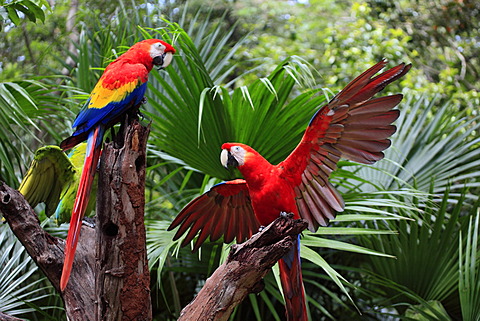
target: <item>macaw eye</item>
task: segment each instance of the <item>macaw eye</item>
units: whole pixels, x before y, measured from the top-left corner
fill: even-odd
[[[234,152],[238,152],[242,149],[238,146],[233,146],[232,149]]]

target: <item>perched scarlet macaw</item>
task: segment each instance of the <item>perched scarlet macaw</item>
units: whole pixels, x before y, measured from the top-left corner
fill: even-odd
[[[307,220],[309,230],[315,232],[320,225],[326,226],[329,220],[334,218],[337,211],[343,211],[344,201],[328,179],[340,158],[344,158],[361,163],[372,164],[384,157],[382,151],[390,146],[389,137],[396,131],[396,127],[390,124],[399,117],[399,110],[391,110],[403,99],[401,94],[376,98],[372,97],[389,84],[407,73],[412,65],[401,64],[374,77],[387,63],[383,60],[366,71],[350,83],[326,105],[321,108],[312,118],[301,141],[292,153],[283,161],[277,165],[272,165],[250,146],[238,143],[226,143],[222,145],[221,162],[226,167],[231,166],[238,167],[244,178],[218,184],[204,194],[196,198],[183,209],[172,223],[168,230],[180,226],[174,238],[177,239],[189,229],[182,245],[188,244],[200,231],[193,250],[198,249],[208,236],[212,242],[224,235],[224,242],[231,242],[236,236],[237,242],[241,242],[257,231],[260,225],[266,226],[276,219],[281,212],[293,213],[295,219],[301,218]],[[299,238],[288,254],[279,261],[280,274],[286,305],[287,320],[307,320],[306,304],[300,265]]]
[[[108,65],[73,124],[75,131],[71,136],[63,141],[59,146],[64,150],[69,149],[87,139],[87,150],[79,186],[72,213],[65,251],[65,260],[60,283],[60,287],[63,291],[67,285],[73,262],[76,248],[80,234],[81,224],[89,199],[91,188],[99,158],[105,130],[119,121],[125,114],[138,106],[142,100],[147,86],[148,75],[155,64],[160,69],[168,67],[176,50],[169,44],[157,39],[149,39],[137,43],[114,61]]]

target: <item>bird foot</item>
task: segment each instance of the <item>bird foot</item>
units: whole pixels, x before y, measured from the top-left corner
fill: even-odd
[[[145,120],[146,118],[146,117],[142,112],[138,111],[137,114],[137,115],[141,121]]]
[[[295,217],[294,216],[294,214],[290,212],[288,213],[283,211],[281,212],[280,213],[280,217],[292,219],[291,218]]]

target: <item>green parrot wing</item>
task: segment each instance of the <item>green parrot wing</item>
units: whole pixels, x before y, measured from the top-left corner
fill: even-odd
[[[60,201],[56,209],[54,217],[55,221],[59,226],[62,223],[69,222],[71,217],[74,203],[78,189],[81,173],[85,158],[87,143],[81,143],[70,150],[68,157],[75,168],[77,168],[71,181],[67,183],[60,197]],[[97,189],[97,176],[95,176],[92,186],[91,195],[85,213],[86,217],[91,213],[95,206]]]
[[[50,145],[38,149],[30,166],[18,189],[32,207],[36,207],[39,203],[44,202],[46,205],[45,211],[47,216],[51,216],[56,209],[61,197],[64,193],[67,186],[70,185],[78,169],[61,149],[58,146]]]
[[[60,201],[57,207],[54,215],[54,219],[55,223],[59,225],[66,222],[69,222],[71,218],[74,203],[78,188],[80,177],[81,172],[79,171],[71,182],[66,188],[65,191],[61,196]],[[90,213],[94,210],[96,202],[97,182],[98,182],[96,175],[92,185],[91,195],[85,212],[85,216],[89,216]]]

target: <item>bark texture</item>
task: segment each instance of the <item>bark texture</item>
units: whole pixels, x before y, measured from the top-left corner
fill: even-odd
[[[299,233],[307,227],[307,222],[302,220],[294,220],[290,218],[281,216],[262,231],[256,234],[243,244],[233,246],[225,263],[218,268],[206,282],[204,286],[192,302],[183,309],[178,321],[201,321],[205,320],[214,321],[227,320],[235,308],[248,294],[261,292],[264,286],[262,280],[276,262],[288,252]]]
[[[97,215],[96,224],[97,228],[96,247],[96,290],[98,306],[97,311],[97,320],[110,320],[114,321],[123,320],[152,320],[152,314],[150,292],[150,279],[146,249],[146,233],[144,224],[146,144],[149,131],[135,121],[132,126],[126,127],[125,140],[120,142],[113,142],[106,144],[103,150],[99,178],[100,193],[97,198]]]

